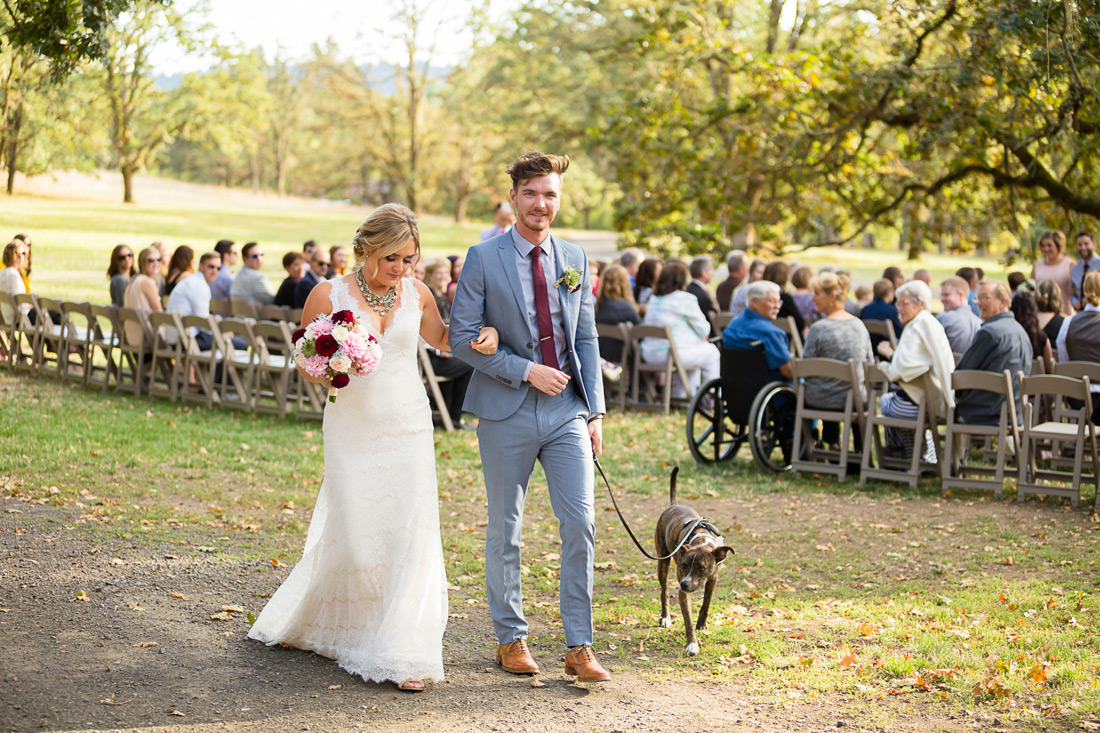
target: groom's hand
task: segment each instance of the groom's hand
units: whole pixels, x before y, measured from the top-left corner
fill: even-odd
[[[592,443],[593,455],[597,457],[602,454],[602,418],[594,418],[588,424],[588,429]]]
[[[548,395],[554,396],[563,391],[569,382],[570,376],[556,369],[539,364],[534,364],[528,376],[528,382],[538,390]]]

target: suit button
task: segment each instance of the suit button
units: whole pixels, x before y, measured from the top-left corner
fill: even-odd
[[[533,348],[535,344],[531,343],[527,343],[526,346],[528,348]]]

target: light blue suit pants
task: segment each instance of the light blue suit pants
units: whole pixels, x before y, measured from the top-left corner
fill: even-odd
[[[585,403],[570,388],[552,397],[532,388],[518,410],[506,419],[494,421],[481,418],[477,428],[488,502],[488,524],[486,536],[486,582],[489,606],[499,644],[507,644],[528,634],[528,625],[522,610],[521,551],[523,509],[535,460],[542,464],[547,480],[549,495],[562,542],[559,600],[567,647],[593,643],[592,603],[594,547],[594,470]]]

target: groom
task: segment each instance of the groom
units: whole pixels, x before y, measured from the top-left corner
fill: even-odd
[[[451,311],[450,340],[454,354],[476,368],[463,407],[479,417],[478,434],[488,501],[486,576],[489,606],[499,644],[495,660],[509,673],[536,674],[539,670],[526,645],[528,626],[523,613],[521,574],[522,511],[535,461],[542,463],[562,543],[559,600],[567,647],[565,672],[587,682],[605,682],[611,677],[594,657],[592,606],[594,546],[593,456],[602,451],[602,417],[605,410],[587,255],[582,248],[551,235],[549,228],[560,206],[563,176],[569,165],[568,157],[532,152],[519,157],[508,170],[512,180],[510,199],[518,220],[513,228],[468,250]],[[499,331],[500,345],[496,354],[485,356],[469,347],[483,324]]]

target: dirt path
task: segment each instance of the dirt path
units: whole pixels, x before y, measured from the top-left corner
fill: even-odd
[[[191,537],[190,542],[143,544],[112,538],[96,543],[72,531],[70,510],[7,499],[0,503],[0,634],[5,646],[0,677],[0,730],[98,730],[139,729],[275,731],[395,730],[412,731],[720,730],[788,731],[859,730],[922,731],[1023,730],[1019,723],[1006,727],[989,713],[953,718],[945,710],[912,708],[909,701],[881,700],[873,712],[852,699],[790,699],[779,705],[741,683],[717,684],[690,675],[657,681],[612,663],[613,682],[588,688],[574,684],[561,671],[561,650],[538,647],[539,625],[532,625],[533,650],[544,669],[545,688],[532,688],[529,679],[507,675],[489,663],[494,642],[486,611],[453,603],[444,651],[447,680],[419,696],[399,692],[391,685],[368,684],[343,672],[330,660],[293,649],[264,647],[246,639],[248,613],[256,613],[289,569],[224,560],[211,551],[219,539]]]

